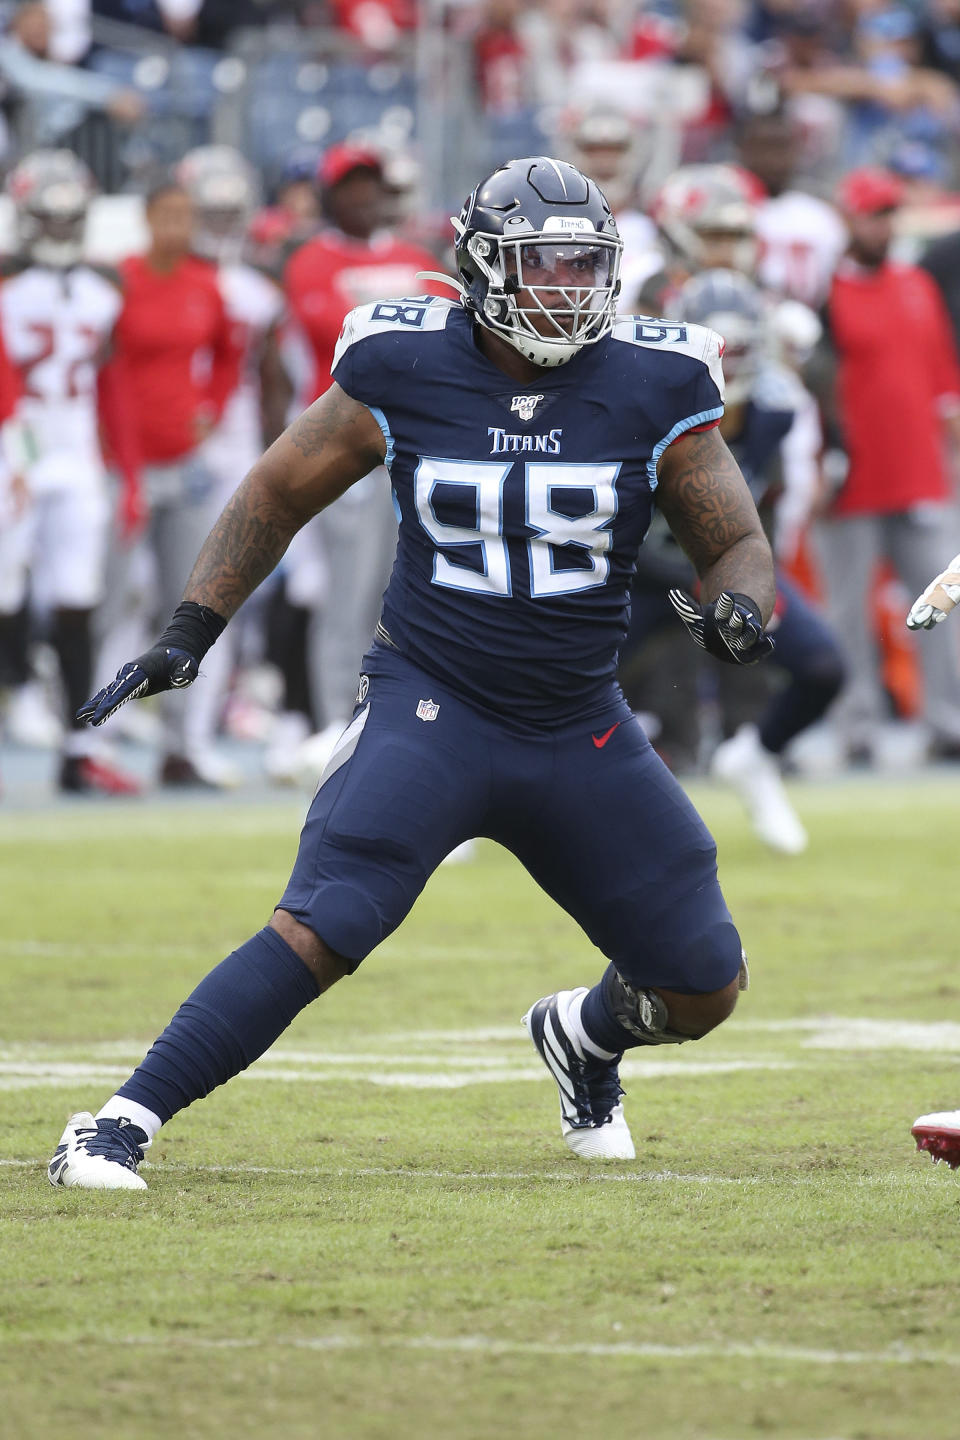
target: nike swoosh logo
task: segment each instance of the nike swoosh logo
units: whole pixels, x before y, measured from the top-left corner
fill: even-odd
[[[592,735],[592,740],[595,747],[599,749],[603,748],[614,732],[622,722],[617,722],[606,732],[602,736]]]

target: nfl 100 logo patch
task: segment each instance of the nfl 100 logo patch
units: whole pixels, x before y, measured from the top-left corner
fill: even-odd
[[[522,422],[529,422],[533,417],[537,407],[545,397],[541,394],[530,395],[517,395],[512,397],[511,404],[511,412],[517,414]]]
[[[417,717],[426,722],[434,721],[437,717],[439,712],[439,704],[430,699],[422,699],[417,703],[416,712]]]

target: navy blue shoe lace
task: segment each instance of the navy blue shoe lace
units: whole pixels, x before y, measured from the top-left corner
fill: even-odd
[[[580,1063],[582,1082],[589,1098],[590,1110],[593,1124],[599,1126],[611,1121],[613,1111],[625,1092],[619,1083],[618,1062],[621,1057],[617,1056],[613,1061],[607,1061],[591,1057]]]
[[[97,1121],[97,1134],[83,1140],[82,1147],[89,1155],[101,1156],[135,1172],[139,1164],[144,1158],[144,1152],[141,1147],[148,1138],[139,1127],[131,1124],[121,1125],[114,1119],[102,1119]]]

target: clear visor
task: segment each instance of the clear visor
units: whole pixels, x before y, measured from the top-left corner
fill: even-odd
[[[559,345],[582,344],[601,335],[597,328],[598,317],[612,317],[619,268],[620,242],[603,236],[553,242],[548,240],[502,242],[501,253],[505,287],[511,295],[513,311],[522,328],[542,341]]]
[[[614,250],[602,244],[575,242],[551,243],[519,243],[511,248],[516,251],[515,272],[521,288],[542,288],[573,289],[607,287],[612,283],[614,264]],[[507,262],[509,271],[510,256],[508,251]]]

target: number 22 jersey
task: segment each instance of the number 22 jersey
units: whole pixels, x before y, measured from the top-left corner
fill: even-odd
[[[723,413],[722,342],[712,330],[643,317],[622,317],[608,336],[525,386],[513,381],[478,350],[471,316],[456,302],[424,297],[362,305],[347,316],[334,358],[332,377],[346,393],[369,408],[383,430],[400,528],[395,566],[384,599],[378,638],[476,704],[533,725],[560,723],[597,713],[611,703],[618,651],[629,619],[629,589],[639,547],[650,523],[659,459],[669,444],[686,432],[716,424]]]

